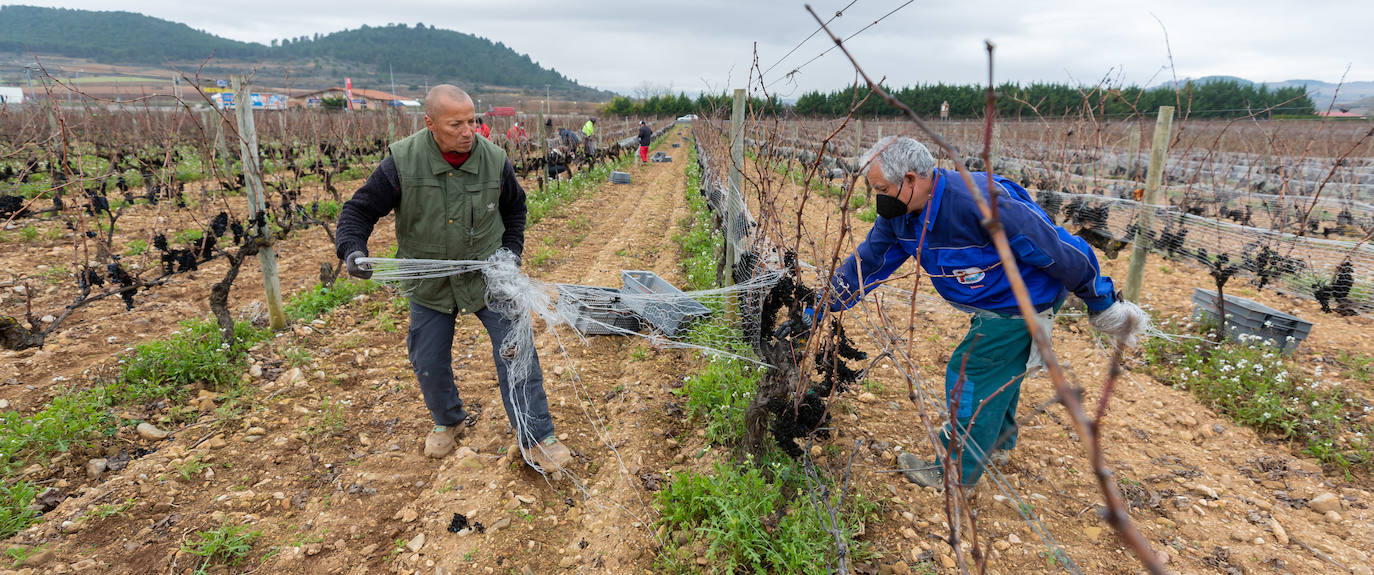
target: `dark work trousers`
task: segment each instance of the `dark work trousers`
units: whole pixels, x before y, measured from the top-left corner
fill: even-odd
[[[410,326],[407,338],[408,355],[426,403],[436,425],[452,426],[461,424],[468,416],[455,384],[452,363],[452,351],[457,313],[446,314],[410,302]],[[543,384],[542,371],[535,353],[529,376],[524,381],[509,382],[507,372],[507,361],[500,357],[499,346],[511,328],[511,321],[485,307],[475,313],[487,332],[492,344],[492,354],[496,367],[499,387],[505,410],[512,427],[517,430],[521,446],[529,447],[552,435],[554,430]],[[519,419],[513,407],[512,393],[516,394],[514,404],[525,411]]]

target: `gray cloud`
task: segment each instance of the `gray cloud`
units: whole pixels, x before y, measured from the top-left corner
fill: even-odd
[[[1226,74],[1267,81],[1302,78],[1335,82],[1350,64],[1350,80],[1374,80],[1374,41],[1365,29],[1374,17],[1374,4],[1364,0],[1336,0],[1303,4],[1271,0],[1206,2],[1177,0],[1079,0],[938,2],[918,0],[850,41],[850,49],[873,76],[886,76],[890,84],[982,82],[986,77],[985,38],[997,44],[996,80],[1094,83],[1105,76],[1126,83],[1159,83],[1170,78],[1168,53],[1157,15],[1167,27],[1178,77]],[[153,0],[122,2],[69,0],[61,2],[28,1],[24,3],[72,8],[134,11],[179,22],[233,39],[258,42],[393,22],[422,23],[482,36],[500,42],[585,84],[624,92],[646,83],[692,92],[742,86],[749,74],[756,43],[761,67],[770,66],[817,27],[801,3],[754,0],[702,0],[695,2],[631,2],[627,0],[459,2],[428,0],[360,1],[352,0],[279,2],[244,0],[232,4]],[[839,88],[854,80],[853,70],[837,49],[804,67],[790,79],[782,76],[831,46],[820,33],[764,77],[771,90],[793,98],[806,90]],[[872,22],[906,0],[859,0],[833,24],[837,34],[848,35]],[[850,0],[813,0],[818,12],[827,17]]]

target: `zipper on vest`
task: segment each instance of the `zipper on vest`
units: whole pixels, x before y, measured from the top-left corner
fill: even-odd
[[[475,244],[475,230],[476,210],[476,206],[471,202],[471,198],[469,198],[470,210],[468,245],[471,246]]]

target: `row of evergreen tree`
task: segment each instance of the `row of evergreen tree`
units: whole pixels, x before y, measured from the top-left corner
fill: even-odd
[[[998,86],[997,114],[1002,117],[1053,118],[1083,114],[1114,117],[1126,116],[1135,113],[1153,116],[1160,106],[1177,106],[1180,114],[1187,112],[1189,117],[1206,118],[1228,118],[1252,114],[1296,116],[1315,115],[1315,107],[1304,87],[1289,87],[1270,90],[1266,85],[1230,80],[1216,80],[1204,82],[1184,82],[1176,90],[1172,84],[1146,89],[1135,86],[1109,89],[1076,87],[1067,84],[1035,83],[1024,85],[1009,83]],[[982,117],[986,107],[986,91],[983,86],[939,84],[895,88],[888,93],[923,117],[938,117],[943,103],[948,102],[950,118]],[[829,93],[811,92],[800,97],[793,108],[796,113],[807,116],[833,116],[845,114],[867,92],[866,88],[859,91],[852,89],[837,90]],[[859,108],[859,114],[866,116],[897,116],[901,111],[885,101],[873,96]]]
[[[1122,117],[1135,113],[1152,116],[1161,105],[1175,106],[1194,118],[1227,118],[1258,114],[1263,117],[1315,115],[1315,107],[1305,87],[1289,87],[1270,90],[1266,85],[1226,80],[1185,82],[1176,90],[1170,85],[1146,89],[1131,87],[1115,89],[1080,88],[1064,84],[1033,83],[1025,86],[1007,83],[998,87],[997,115],[1004,117],[1053,118],[1090,114],[1097,116]],[[940,84],[889,89],[889,93],[923,117],[939,117],[942,104],[948,101],[950,118],[982,117],[985,109],[985,88],[977,85]],[[693,99],[680,92],[676,95],[657,95],[639,101],[619,95],[603,106],[602,113],[611,116],[674,116],[730,109],[731,99],[727,94],[703,94]],[[751,101],[752,109],[768,114],[790,112],[803,116],[834,117],[846,115],[854,104],[862,100],[868,89],[851,88],[825,93],[816,91],[804,94],[793,105],[785,106],[774,96],[770,105],[756,98]],[[873,96],[858,109],[860,116],[895,116],[900,113],[897,108]]]

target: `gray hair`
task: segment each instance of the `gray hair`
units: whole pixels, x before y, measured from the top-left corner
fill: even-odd
[[[899,183],[907,172],[914,172],[918,177],[927,178],[931,176],[935,167],[935,161],[927,147],[912,138],[899,136],[888,136],[881,139],[863,155],[860,166],[865,166],[872,162],[876,161],[884,178],[895,185]]]

